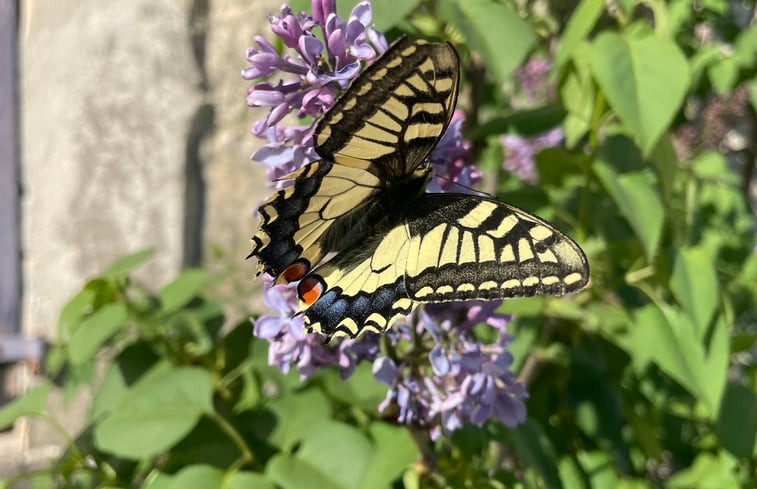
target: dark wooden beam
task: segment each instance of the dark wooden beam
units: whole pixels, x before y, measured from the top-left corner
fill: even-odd
[[[21,255],[20,248],[20,216],[18,111],[17,14],[17,0],[0,0],[0,337],[19,333],[20,325],[21,273],[20,268]]]

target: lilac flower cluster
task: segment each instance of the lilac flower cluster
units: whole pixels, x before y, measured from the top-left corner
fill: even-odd
[[[359,340],[344,340],[334,347],[326,345],[321,336],[314,334],[306,334],[302,316],[295,316],[297,305],[296,289],[295,284],[273,285],[273,280],[264,274],[265,286],[263,298],[267,307],[277,314],[263,315],[253,322],[255,336],[269,341],[268,364],[276,366],[285,373],[289,372],[292,365],[296,366],[301,377],[306,378],[314,374],[318,369],[334,365],[339,366],[342,379],[351,376],[357,364],[364,360],[372,361],[378,353],[378,343],[376,335],[367,335]]]
[[[562,128],[557,127],[534,137],[528,137],[512,134],[507,134],[500,137],[500,141],[505,153],[505,158],[503,164],[504,169],[509,173],[514,175],[518,178],[532,184],[536,184],[539,178],[534,157],[542,149],[559,145],[564,138]]]
[[[471,147],[471,143],[463,138],[462,128],[465,118],[464,112],[460,110],[455,110],[451,119],[450,124],[430,156],[430,160],[433,164],[433,177],[427,187],[427,191],[433,193],[445,192],[450,190],[460,193],[467,193],[472,191],[472,187],[481,179],[481,175],[469,161]]]
[[[524,421],[526,392],[509,371],[511,358],[505,349],[509,339],[506,333],[506,317],[495,312],[499,302],[472,302],[427,306],[387,333],[381,350],[378,336],[367,334],[356,340],[345,340],[336,345],[327,345],[319,335],[305,333],[301,316],[295,316],[297,300],[293,285],[274,285],[268,276],[263,300],[273,312],[253,320],[255,336],[269,340],[269,362],[287,373],[293,364],[304,379],[322,367],[337,365],[343,378],[349,378],[358,362],[373,362],[375,378],[389,386],[387,397],[378,409],[397,413],[397,422],[428,427],[437,436],[442,429],[451,431],[466,423],[480,424],[494,417],[511,427]],[[316,117],[328,110],[341,90],[360,73],[361,62],[369,63],[388,48],[384,37],[370,26],[371,4],[366,1],[358,3],[345,23],[335,12],[335,0],[312,0],[313,15],[295,14],[285,5],[279,17],[269,16],[272,30],[296,56],[278,55],[270,43],[258,36],[246,56],[251,65],[243,71],[243,78],[259,81],[248,90],[248,106],[268,108],[267,114],[255,124],[252,133],[269,143],[254,153],[252,159],[266,165],[270,179],[275,180],[316,159],[312,138],[313,125],[285,126],[284,117],[293,112],[299,117]],[[450,125],[431,156],[434,173],[428,192],[467,191],[482,177],[469,162],[471,143],[462,137],[463,112],[456,110]],[[496,332],[496,341],[487,345],[476,339],[473,326],[487,322]],[[293,75],[293,81],[270,82],[256,80],[282,72]],[[312,32],[317,27],[321,28],[325,45]]]
[[[527,397],[526,391],[509,370],[512,358],[505,349],[510,340],[506,332],[506,316],[496,313],[499,302],[468,301],[463,303],[429,305],[419,312],[413,326],[398,327],[399,336],[413,336],[407,340],[427,346],[429,366],[419,366],[412,357],[380,356],[374,361],[373,370],[375,378],[391,387],[379,408],[382,412],[396,406],[398,422],[425,426],[432,420],[438,419],[440,424],[431,426],[432,437],[438,436],[443,429],[450,432],[468,423],[480,426],[490,418],[496,418],[506,425],[513,427],[525,421],[526,413],[523,399]],[[484,322],[497,331],[497,341],[484,345],[473,333],[473,327]]]
[[[536,184],[539,178],[534,159],[535,155],[542,149],[559,145],[565,137],[561,128],[557,127],[536,136],[529,137],[513,134],[504,135],[499,138],[505,153],[503,168],[509,173],[530,184]],[[546,81],[552,66],[548,59],[535,57],[530,59],[514,72],[515,90],[511,97],[513,109],[526,109],[554,98],[556,94],[556,87],[554,83]]]
[[[352,11],[347,22],[336,14],[335,0],[312,0],[313,15],[309,16],[302,12],[295,15],[289,6],[283,5],[279,16],[268,15],[272,31],[280,38],[285,46],[296,51],[296,56],[279,55],[273,45],[261,36],[255,36],[256,47],[249,47],[246,54],[249,66],[241,72],[246,80],[255,80],[279,73],[289,74],[291,80],[279,79],[274,85],[269,81],[260,81],[248,89],[247,102],[250,107],[268,107],[268,113],[255,124],[252,131],[255,136],[267,139],[268,143],[253,154],[251,159],[269,167],[269,180],[273,181],[318,158],[313,151],[312,123],[287,128],[280,123],[293,110],[298,118],[316,117],[326,112],[333,103],[337,94],[347,86],[360,72],[361,61],[370,62],[387,49],[385,37],[371,26],[372,11],[370,2],[360,2]],[[321,29],[325,43],[319,39],[313,31],[317,26]]]

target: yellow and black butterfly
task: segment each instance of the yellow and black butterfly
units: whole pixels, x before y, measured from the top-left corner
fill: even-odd
[[[259,258],[259,270],[269,273],[279,283],[300,280],[297,290],[307,329],[332,337],[355,337],[366,331],[380,332],[388,329],[397,318],[407,315],[418,303],[503,298],[544,294],[559,295],[580,290],[590,278],[586,257],[577,244],[541,219],[515,207],[489,198],[460,194],[424,194],[432,170],[427,158],[449,124],[458,94],[458,55],[452,45],[402,39],[367,68],[318,123],[314,133],[315,150],[321,158],[289,176],[294,184],[276,193],[258,209],[262,222],[252,241],[252,256]]]

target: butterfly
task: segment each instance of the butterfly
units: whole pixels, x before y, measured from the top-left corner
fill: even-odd
[[[487,197],[452,193],[432,194],[424,192],[431,175],[430,154],[450,122],[458,91],[459,69],[457,53],[450,43],[430,43],[402,38],[362,72],[317,123],[313,134],[316,153],[322,158],[289,175],[293,183],[275,194],[258,208],[262,223],[253,238],[251,255],[259,260],[258,274],[265,271],[279,283],[297,282],[297,294],[307,330],[330,337],[356,337],[367,331],[382,333],[421,303],[531,296],[537,294],[560,295],[581,290],[589,280],[588,262],[580,246],[545,221],[518,208]]]

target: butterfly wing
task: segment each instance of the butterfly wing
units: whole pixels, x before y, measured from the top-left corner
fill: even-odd
[[[359,169],[337,165],[322,159],[304,167],[293,175],[294,181],[292,185],[279,191],[259,207],[258,212],[261,218],[260,228],[252,239],[252,251],[250,256],[257,256],[260,264],[258,273],[265,271],[281,282],[290,282],[301,278],[328,253],[347,247],[356,235],[348,230],[359,230],[370,213],[365,208],[370,206],[373,195],[379,190],[381,183],[376,176]]]
[[[462,194],[426,194],[408,204],[394,220],[376,229],[361,242],[345,250],[328,263],[312,272],[299,283],[298,292],[307,327],[328,336],[358,336],[365,331],[383,332],[420,303],[530,296],[537,294],[561,295],[579,290],[588,282],[589,270],[585,255],[573,241],[544,221],[515,207],[490,199]]]
[[[427,158],[448,125],[455,107],[458,87],[458,56],[451,43],[434,44],[402,38],[398,41],[377,61],[366,69],[319,122],[314,138],[316,151],[322,158],[344,165],[362,168],[389,181],[408,175]]]
[[[404,178],[425,160],[449,123],[455,105],[458,84],[457,55],[451,44],[433,44],[402,39],[365,70],[319,122],[314,132],[315,150],[324,159],[311,164],[292,175],[293,185],[277,193],[260,207],[261,225],[252,240],[251,256],[257,256],[260,263],[259,271],[267,271],[280,283],[298,280],[330,254],[346,248],[383,216],[378,206],[380,194],[395,182]]]

